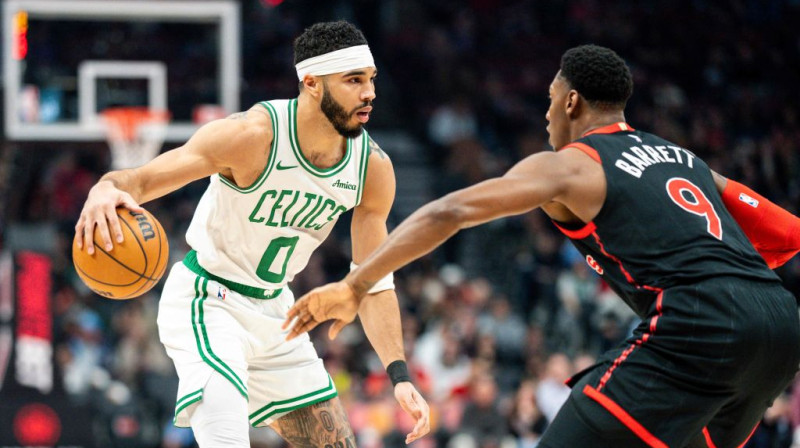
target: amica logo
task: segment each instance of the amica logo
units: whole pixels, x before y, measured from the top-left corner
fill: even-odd
[[[331,185],[334,187],[350,190],[356,190],[357,186],[345,181],[346,182],[340,182],[342,181],[338,179]]]

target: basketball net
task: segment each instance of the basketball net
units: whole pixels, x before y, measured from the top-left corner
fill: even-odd
[[[141,166],[158,155],[161,149],[165,137],[170,115],[169,111],[160,111],[149,109],[145,107],[117,107],[104,110],[101,114],[106,125],[107,139],[111,151],[113,171]]]

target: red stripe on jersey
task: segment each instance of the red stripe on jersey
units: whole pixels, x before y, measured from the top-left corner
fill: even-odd
[[[620,270],[623,274],[628,282],[632,285],[639,287],[631,275],[624,267],[620,259],[612,255],[606,251],[604,246],[599,236],[596,232],[591,233],[594,237],[595,241],[604,255],[618,264]]]
[[[741,444],[736,448],[743,448],[747,443],[753,435],[758,427],[760,422],[753,427],[753,428],[748,436],[742,444]]]
[[[621,407],[611,399],[597,390],[586,384],[583,390],[584,394],[598,403],[607,410],[651,448],[669,448],[666,444],[657,438]]]
[[[604,374],[601,378],[597,388],[598,391],[602,390],[611,377],[616,368],[627,359],[636,347],[641,346],[648,341],[651,335],[655,333],[657,326],[657,322],[662,313],[663,291],[660,291],[657,297],[656,304],[657,314],[651,318],[649,327],[650,333],[644,333],[641,338],[635,341],[618,357],[614,361],[612,365]]]
[[[624,131],[634,131],[636,130],[625,122],[618,122],[613,124],[591,130],[582,135],[583,137],[594,134],[609,134]]]
[[[611,378],[612,374],[617,367],[624,361],[625,361],[630,354],[636,347],[644,342],[643,339],[638,339],[632,344],[618,357],[614,361],[611,367],[608,369],[600,380],[597,390],[602,390],[606,383]]]
[[[594,237],[595,241],[603,254],[608,258],[612,260],[618,264],[620,270],[623,274],[628,282],[628,283],[632,285],[638,289],[640,288],[648,290],[655,292],[660,292],[663,290],[661,288],[645,285],[641,285],[636,282],[632,276],[624,267],[620,259],[609,253],[605,248],[599,236],[596,232],[591,233]]]
[[[596,225],[592,222],[585,224],[582,228],[575,230],[570,230],[565,228],[560,225],[555,221],[552,223],[563,233],[568,237],[572,239],[579,240],[583,239],[593,234],[596,229]]]
[[[650,324],[650,332],[655,334],[657,322],[659,317],[662,313],[663,291],[660,291],[657,297],[656,302],[656,308],[657,314],[651,319]]]
[[[709,448],[716,448],[716,446],[713,442],[708,431],[707,427],[704,427],[702,431],[703,434],[708,447]]]
[[[704,427],[702,431],[703,434],[708,447],[709,448],[717,448],[713,442],[707,427]],[[748,436],[737,448],[743,448],[747,443],[753,435],[757,428],[758,428],[759,424],[756,424]]]
[[[595,149],[590,146],[583,143],[577,142],[573,142],[560,149],[559,151],[566,149],[571,148],[577,149],[583,152],[589,156],[598,163],[602,163],[601,159],[596,149]]]

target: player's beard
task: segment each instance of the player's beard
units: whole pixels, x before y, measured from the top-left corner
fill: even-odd
[[[346,138],[355,138],[362,134],[362,126],[360,123],[353,127],[348,127],[347,123],[355,112],[357,110],[368,106],[369,103],[364,104],[355,109],[352,113],[348,113],[340,103],[333,99],[326,85],[323,83],[323,94],[321,102],[321,109],[324,114],[338,133]]]

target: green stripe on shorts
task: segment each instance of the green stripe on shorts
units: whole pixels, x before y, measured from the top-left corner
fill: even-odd
[[[194,283],[195,293],[195,297],[192,303],[192,324],[199,354],[206,363],[230,381],[239,391],[243,397],[248,398],[246,387],[243,382],[228,365],[217,356],[212,350],[204,321],[204,309],[203,305],[207,296],[207,289],[208,279],[197,276]],[[198,287],[202,279],[202,287]]]
[[[253,413],[249,417],[252,426],[255,426],[276,414],[281,413],[285,413],[321,402],[336,397],[338,393],[333,385],[330,376],[328,385],[318,390],[290,399],[272,402]]]
[[[184,396],[177,400],[175,413],[173,423],[175,423],[180,412],[190,405],[202,399],[203,389],[201,388]]]

